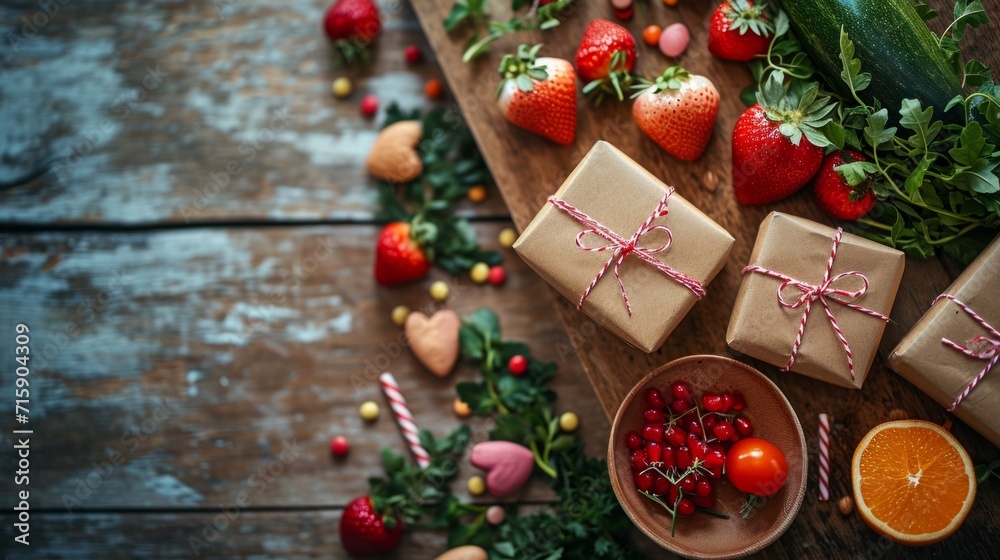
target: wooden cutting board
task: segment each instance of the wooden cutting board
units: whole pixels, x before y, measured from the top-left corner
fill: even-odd
[[[490,54],[466,65],[461,62],[469,31],[448,35],[441,24],[453,5],[453,0],[418,0],[413,3],[453,92],[475,135],[518,227],[523,229],[597,139],[608,140],[683,195],[737,237],[728,264],[708,288],[708,296],[694,307],[659,351],[649,354],[633,349],[575,310],[575,304],[550,291],[574,348],[556,348],[558,357],[579,357],[608,418],[613,418],[624,396],[643,375],[674,358],[695,354],[729,354],[758,368],[780,387],[798,414],[809,442],[814,465],[818,413],[832,414],[830,494],[836,499],[850,493],[850,460],[857,442],[875,425],[899,415],[942,423],[949,417],[943,408],[883,365],[891,350],[958,273],[952,262],[942,259],[907,262],[903,282],[876,359],[862,391],[840,388],[779,369],[727,350],[725,332],[741,278],[740,269],[747,263],[761,220],[773,209],[836,225],[816,208],[807,189],[778,204],[761,207],[742,207],[736,202],[730,184],[730,135],[735,122],[744,109],[737,96],[751,78],[744,65],[714,59],[706,49],[706,23],[716,1],[681,0],[678,8],[667,8],[659,0],[637,1],[636,17],[625,25],[639,38],[642,27],[654,22],[662,26],[679,21],[687,24],[693,38],[687,54],[676,61],[694,73],[710,77],[723,97],[714,135],[704,155],[694,164],[674,160],[640,132],[632,120],[630,103],[606,103],[598,109],[579,98],[577,143],[564,148],[512,126],[500,115],[492,95],[500,78],[495,71],[502,53],[514,51],[518,42],[546,42],[543,54],[572,59],[585,25],[594,18],[614,19],[608,0],[582,0],[559,27],[542,33],[523,33],[497,43]],[[855,558],[860,556],[880,558],[971,555],[989,557],[1000,544],[1000,536],[993,529],[1000,520],[1000,488],[982,485],[974,509],[957,535],[929,549],[908,550],[881,540],[855,516],[845,518],[836,513],[834,503],[816,502],[817,472],[815,466],[808,471],[809,489],[806,501],[788,533],[758,556],[762,558]],[[987,2],[992,26],[971,31],[964,43],[971,54],[995,69],[1000,67],[1000,2]],[[951,430],[978,464],[996,459],[997,449],[959,421]],[[672,63],[655,49],[640,43],[638,69],[644,75],[655,76]],[[507,19],[506,0],[492,0],[493,19]],[[945,13],[950,13],[951,3],[935,0],[928,3]],[[544,312],[546,294],[538,293],[539,313]],[[948,23],[942,17],[931,26],[938,32]],[[559,405],[572,409],[572,401]]]

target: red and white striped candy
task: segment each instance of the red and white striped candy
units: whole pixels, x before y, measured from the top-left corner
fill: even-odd
[[[828,414],[822,413],[819,416],[819,499],[822,501],[829,501],[829,433],[830,427]]]
[[[391,373],[385,372],[379,376],[380,383],[388,399],[402,433],[417,461],[418,465],[422,468],[428,467],[430,463],[430,457],[427,451],[421,446],[418,435],[419,430],[414,423],[413,418],[400,391],[396,381]]]

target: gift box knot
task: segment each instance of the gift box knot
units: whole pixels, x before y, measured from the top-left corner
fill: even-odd
[[[619,286],[622,298],[629,316],[633,313],[627,294],[618,269],[626,258],[633,255],[651,265],[668,277],[674,280],[688,289],[700,300],[706,293],[702,283],[682,272],[674,269],[656,258],[654,254],[668,250],[673,240],[673,236],[669,228],[662,224],[652,225],[656,220],[669,214],[669,198],[674,192],[674,188],[668,188],[651,214],[630,237],[626,239],[564,200],[551,196],[548,200],[553,206],[587,227],[576,235],[576,244],[579,249],[590,252],[612,251],[611,255],[584,291],[577,305],[578,311],[590,293],[613,264],[613,271]],[[660,247],[648,248],[639,246],[642,236],[655,231],[663,231],[668,238]],[[607,244],[599,246],[587,246],[583,238],[592,234],[602,238]]]
[[[942,299],[948,299],[954,303],[990,333],[991,337],[983,336],[978,336],[971,339],[964,345],[956,343],[946,338],[942,338],[942,343],[957,350],[974,359],[987,360],[987,364],[970,382],[948,408],[949,411],[954,411],[962,401],[990,371],[1000,359],[1000,333],[984,319],[962,301],[950,294],[943,294],[934,299],[935,304]]]
[[[843,272],[832,277],[832,269],[843,234],[842,228],[837,228],[823,278],[818,284],[810,284],[770,269],[756,265],[747,266],[742,271],[743,275],[755,272],[776,278],[782,281],[777,290],[776,296],[779,306],[792,309],[804,308],[788,362],[782,369],[788,372],[793,366],[804,338],[804,333],[812,307],[812,303],[819,300],[845,352],[851,377],[855,379],[855,370],[851,348],[830,307],[830,301],[888,322],[890,319],[882,313],[851,303],[865,295],[869,287],[869,280],[864,274],[858,271]],[[854,291],[834,286],[848,278],[856,278],[862,281],[861,287]],[[785,298],[785,291],[791,287],[801,292],[799,297],[792,301]]]

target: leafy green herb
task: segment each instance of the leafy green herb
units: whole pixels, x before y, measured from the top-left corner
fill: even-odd
[[[379,218],[388,221],[408,221],[411,225],[412,235],[421,245],[430,260],[453,275],[463,273],[480,261],[494,266],[503,260],[498,253],[480,249],[474,230],[468,221],[455,215],[452,204],[466,196],[471,186],[492,182],[490,173],[470,131],[457,111],[438,107],[424,114],[421,120],[423,133],[417,148],[423,164],[423,173],[413,182],[398,185],[383,181],[379,182]],[[387,110],[385,126],[404,120],[415,120],[421,117],[419,111],[403,111],[393,103]]]
[[[465,24],[472,27],[474,32],[470,39],[468,47],[463,55],[463,62],[467,62],[487,52],[492,43],[507,34],[531,30],[544,30],[554,28],[561,24],[562,12],[577,0],[557,0],[543,6],[524,0],[511,0],[511,11],[515,13],[522,8],[531,5],[529,11],[522,16],[515,15],[506,21],[498,21],[490,20],[487,11],[488,0],[457,0],[444,21],[445,29],[450,32]],[[482,31],[485,35],[480,37]]]
[[[916,258],[931,258],[939,248],[963,263],[969,263],[1000,229],[1000,150],[1000,91],[984,64],[973,59],[963,64],[957,48],[968,28],[986,23],[987,17],[980,0],[957,0],[954,10],[954,20],[938,40],[967,87],[979,87],[974,93],[956,96],[945,109],[953,115],[960,110],[964,116],[963,124],[946,124],[947,119],[916,99],[904,99],[900,107],[881,107],[877,100],[869,105],[857,95],[871,83],[871,75],[864,71],[864,62],[855,57],[854,43],[842,28],[840,40],[841,78],[850,96],[831,95],[836,101],[831,121],[813,128],[813,136],[822,134],[835,149],[850,148],[864,153],[868,161],[847,163],[836,170],[852,185],[867,181],[879,199],[873,211],[859,222],[856,233],[901,250]],[[805,91],[813,85],[814,67],[789,28],[786,15],[779,10],[774,16],[775,36],[765,59],[751,63],[751,70],[765,97],[777,95],[774,75],[786,91]],[[938,14],[917,0],[913,2],[922,18],[931,19]],[[892,119],[899,126],[887,126]]]
[[[975,470],[978,483],[981,484],[987,481],[992,476],[1000,479],[1000,458],[988,464],[976,465]]]

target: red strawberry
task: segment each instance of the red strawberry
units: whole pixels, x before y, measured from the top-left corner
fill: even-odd
[[[715,9],[709,23],[708,48],[711,53],[720,58],[733,61],[748,61],[759,55],[765,54],[769,47],[774,30],[764,14],[765,4],[756,5],[750,0],[726,0]]]
[[[403,534],[404,524],[394,515],[380,515],[376,512],[371,500],[367,495],[353,500],[344,510],[339,526],[341,542],[343,546],[350,555],[357,557],[368,557],[386,553],[397,547]]]
[[[598,101],[606,94],[615,94],[620,101],[624,98],[623,90],[629,89],[632,79],[630,73],[634,67],[636,58],[635,39],[627,29],[616,23],[602,19],[594,19],[587,25],[576,54],[576,70],[585,83],[583,90],[584,94],[594,93]]]
[[[822,161],[825,147],[830,144],[819,129],[831,120],[827,116],[834,107],[827,98],[817,98],[818,86],[814,84],[799,95],[785,94],[783,84],[783,73],[776,71],[762,85],[762,91],[757,93],[758,103],[747,109],[738,119],[733,132],[732,147],[732,180],[737,200],[744,205],[766,204],[780,200],[796,192],[814,176]]]
[[[516,55],[507,55],[502,59],[499,69],[503,79],[497,90],[499,107],[504,116],[513,124],[564,145],[574,142],[576,129],[576,81],[572,65],[566,60],[546,57],[536,58],[541,45],[530,47],[521,44]]]
[[[417,241],[412,237],[410,224],[403,222],[393,222],[384,227],[377,241],[375,264],[375,278],[379,284],[389,286],[414,281],[424,276],[429,270],[431,265]]]
[[[352,63],[358,60],[365,62],[371,57],[366,48],[378,35],[381,29],[381,23],[379,10],[372,0],[336,0],[326,14],[324,22],[324,29],[329,38],[334,41],[341,60],[348,63]]]
[[[871,183],[871,177],[861,170],[836,169],[845,164],[867,161],[863,154],[850,150],[845,150],[832,153],[826,156],[814,181],[814,192],[817,205],[830,216],[844,220],[856,220],[867,214],[875,206],[876,198]]]
[[[633,116],[640,129],[665,150],[679,159],[693,161],[699,157],[710,140],[719,106],[719,94],[712,82],[703,76],[692,75],[682,68],[675,66],[669,68],[653,82],[648,82],[632,87],[641,90],[634,95]]]

